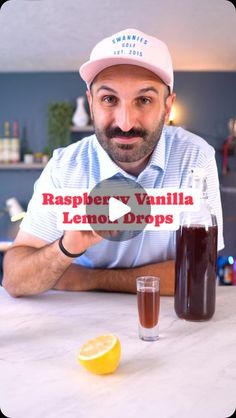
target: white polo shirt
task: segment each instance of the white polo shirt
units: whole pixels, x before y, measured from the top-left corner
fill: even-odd
[[[136,177],[127,173],[115,164],[99,144],[94,134],[66,147],[55,150],[53,156],[36,182],[34,188],[34,193],[28,206],[27,213],[21,224],[21,229],[50,243],[59,238],[62,233],[56,228],[56,215],[54,211],[43,212],[35,203],[35,197],[39,189],[62,188],[92,189],[97,183],[108,178],[124,176],[138,182],[144,188],[165,188],[169,187],[182,188],[187,187],[187,179],[190,169],[197,167],[205,168],[207,173],[208,193],[208,200],[216,215],[218,224],[218,251],[224,247],[222,228],[222,212],[217,169],[215,159],[215,151],[205,140],[179,127],[164,126],[161,137],[145,169]],[[92,268],[130,268],[175,258],[175,231],[144,231],[130,240],[118,242],[105,239],[87,250],[83,255],[74,261],[81,265]]]

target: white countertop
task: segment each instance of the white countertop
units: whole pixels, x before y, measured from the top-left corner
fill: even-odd
[[[138,339],[136,295],[96,292],[66,292],[52,291],[33,297],[12,299],[2,287],[0,293],[0,407],[5,415],[11,418],[127,418],[225,418],[231,415],[236,406],[236,287],[217,287],[217,308],[214,318],[207,322],[188,322],[177,318],[174,312],[173,297],[161,297],[160,330],[160,340],[152,343],[142,341]],[[112,332],[120,338],[122,346],[122,356],[120,365],[115,374],[104,376],[92,375],[75,361],[80,346],[90,338],[100,334]]]

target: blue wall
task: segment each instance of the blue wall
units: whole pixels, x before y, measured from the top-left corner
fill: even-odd
[[[3,123],[7,120],[11,122],[19,120],[21,135],[26,132],[26,136],[30,146],[34,152],[41,151],[47,142],[47,109],[49,102],[54,101],[68,100],[75,105],[76,96],[85,95],[86,87],[78,73],[16,73],[0,74],[0,137],[3,133]],[[190,130],[201,135],[218,150],[228,133],[228,119],[236,115],[235,95],[236,89],[236,73],[226,72],[175,72],[175,90],[177,94],[177,102],[180,108],[180,114],[178,122]],[[17,196],[21,203],[26,206],[32,192],[33,183],[41,171],[0,171],[0,212],[6,199],[13,196]],[[0,219],[0,241],[4,234],[9,234],[9,227],[8,220],[5,216]],[[217,158],[219,170],[221,170],[221,158],[219,152]],[[76,140],[78,134],[72,134],[72,141]]]
[[[21,136],[26,134],[30,147],[35,152],[41,151],[47,142],[47,110],[49,102],[67,100],[74,104],[77,96],[85,94],[86,86],[77,73],[11,73],[9,74],[0,74],[0,135],[3,134],[3,123],[7,120],[11,122],[15,120],[19,121],[20,126]]]
[[[86,87],[78,73],[14,73],[0,74],[0,136],[3,132],[3,124],[5,120],[13,121],[19,120],[22,135],[25,126],[28,141],[33,151],[41,151],[47,141],[47,108],[50,101],[69,100],[74,106],[77,95],[85,95]],[[177,102],[181,108],[180,124],[195,132],[202,134],[213,145],[218,149],[227,134],[227,125],[229,118],[236,115],[235,97],[236,85],[236,72],[175,72],[175,90],[177,94]]]
[[[222,145],[222,143],[228,134],[228,122],[230,118],[236,116],[236,105],[235,101],[236,83],[236,72],[177,72],[175,75],[175,89],[177,93],[177,103],[181,103],[183,114],[181,124],[186,126],[190,130],[203,136],[206,140],[218,150]]]

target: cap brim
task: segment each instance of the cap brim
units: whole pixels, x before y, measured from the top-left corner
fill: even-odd
[[[156,75],[170,88],[171,93],[173,89],[173,80],[171,80],[169,75],[162,69],[157,66],[153,66],[149,64],[132,57],[127,57],[111,56],[113,57],[108,57],[101,59],[90,61],[88,61],[81,66],[79,72],[83,80],[86,82],[88,87],[94,79],[100,72],[106,68],[116,65],[123,64],[127,64],[136,65],[148,69]]]

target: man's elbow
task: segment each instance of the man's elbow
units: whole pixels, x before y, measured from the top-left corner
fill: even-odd
[[[12,250],[8,250],[5,255],[3,259],[3,274],[2,285],[9,295],[15,298],[22,296],[19,292],[19,291],[16,280],[16,272],[14,268],[11,268],[16,264],[15,260],[8,256],[12,254]]]
[[[9,295],[15,298],[22,296],[23,295],[18,292],[20,291],[17,291],[16,285],[10,280],[9,279],[5,273],[3,276],[2,285],[5,290],[6,290]]]

